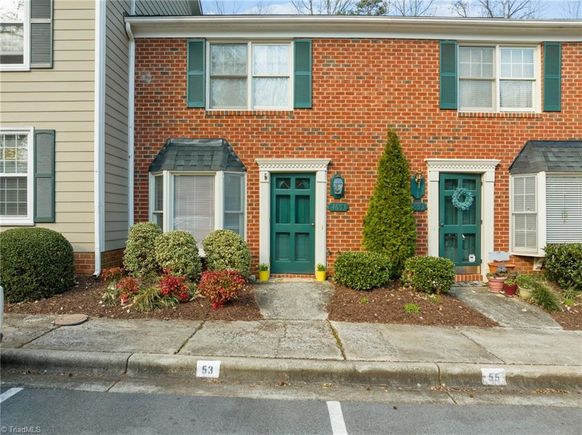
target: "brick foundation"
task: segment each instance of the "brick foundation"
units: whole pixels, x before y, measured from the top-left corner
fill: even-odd
[[[124,249],[120,249],[116,250],[107,251],[102,253],[102,269],[114,267],[118,267],[122,266],[123,262],[123,255]]]
[[[417,172],[427,175],[426,158],[500,159],[495,178],[495,215],[494,250],[509,251],[509,166],[527,140],[569,140],[582,138],[582,43],[562,43],[562,111],[531,114],[509,113],[465,113],[439,109],[439,42],[435,40],[357,39],[313,39],[313,109],[282,111],[209,111],[186,107],[186,39],[137,39],[136,44],[135,142],[135,222],[148,220],[148,167],[167,139],[177,137],[200,138],[226,138],[248,169],[247,200],[248,242],[255,262],[259,256],[259,175],[255,158],[330,158],[329,177],[339,171],[346,179],[346,195],[343,200],[351,207],[347,213],[327,213],[328,271],[333,271],[333,261],[339,252],[361,249],[362,224],[375,181],[378,159],[383,149],[387,127],[393,127],[399,136],[413,174]],[[427,254],[427,214],[415,213],[417,225],[417,254]],[[526,269],[529,259],[517,262]]]
[[[74,252],[75,272],[76,274],[86,276],[95,274],[95,257],[93,252]],[[117,249],[119,250],[114,250],[103,252],[101,261],[102,269],[113,267],[121,266],[123,257],[123,249]]]

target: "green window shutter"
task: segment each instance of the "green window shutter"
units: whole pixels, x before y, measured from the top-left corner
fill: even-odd
[[[36,68],[51,68],[53,63],[53,18],[52,20],[53,7],[52,0],[31,0],[31,20],[30,24],[31,46],[31,67]]]
[[[311,40],[296,40],[294,43],[294,108],[312,108],[312,44]]]
[[[440,41],[440,109],[457,109],[457,41]]]
[[[544,104],[543,111],[561,111],[561,44],[558,42],[544,42]]]
[[[188,107],[199,108],[205,108],[205,40],[198,39],[200,40],[188,40],[188,47],[187,72],[187,103]]]
[[[34,221],[46,223],[49,222],[55,222],[55,130],[35,130],[34,139]]]

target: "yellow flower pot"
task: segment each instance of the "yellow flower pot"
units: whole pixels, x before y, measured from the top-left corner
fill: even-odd
[[[326,271],[317,271],[315,272],[316,278],[316,280],[322,282],[326,281]]]
[[[259,280],[263,282],[264,282],[268,281],[270,276],[270,272],[267,270],[265,271],[259,271]]]

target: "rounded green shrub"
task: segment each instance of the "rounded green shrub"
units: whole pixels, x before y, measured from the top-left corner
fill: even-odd
[[[547,271],[549,279],[558,283],[564,290],[571,289],[582,292],[582,243],[572,243],[570,244],[552,244],[548,245],[544,248],[545,252],[544,266]]]
[[[455,282],[455,273],[453,261],[446,258],[417,256],[406,260],[404,264],[404,270],[402,276],[402,281],[404,285],[418,291],[429,293],[447,293]]]
[[[182,231],[171,231],[162,234],[156,239],[155,246],[155,253],[157,262],[160,268],[164,270],[168,270],[175,274],[185,276],[193,280],[197,279],[201,271],[201,262],[196,241],[190,232]]]
[[[6,300],[10,302],[16,302],[46,298],[69,289],[75,284],[74,256],[71,244],[59,233],[45,228],[17,228],[0,233],[0,281],[4,289]]]
[[[162,233],[161,229],[154,223],[142,222],[134,225],[130,228],[129,232],[123,260],[125,270],[132,275],[139,277],[158,272],[158,267],[155,255],[155,244],[156,240]]]
[[[384,286],[390,283],[393,272],[393,267],[387,256],[381,254],[370,252],[345,252],[339,254],[334,264],[334,278],[337,283],[358,290],[369,290],[376,287]]]
[[[239,272],[247,279],[250,274],[250,267],[251,261],[250,252],[246,243],[240,235],[230,230],[216,230],[207,235],[203,242],[203,246],[206,256],[206,266],[208,270],[235,270]]]

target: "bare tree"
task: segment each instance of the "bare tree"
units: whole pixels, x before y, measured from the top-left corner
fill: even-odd
[[[359,0],[355,5],[353,10],[351,12],[352,15],[357,15],[378,16],[387,15],[390,9],[390,0]]]
[[[563,16],[566,18],[582,19],[582,0],[572,0],[567,2],[564,6]]]
[[[214,15],[233,15],[241,13],[241,2],[234,1],[228,0],[214,0],[210,5],[206,6],[205,10],[205,14]],[[209,11],[207,13],[206,7]]]
[[[353,4],[353,0],[291,0],[291,3],[299,14],[314,15],[340,15],[347,14],[351,11]]]
[[[392,6],[394,15],[407,16],[413,16],[413,17],[434,15],[434,6],[435,0],[392,0]]]
[[[452,12],[461,17],[477,17],[496,18],[519,19],[529,19],[534,18],[538,15],[540,7],[539,3],[535,0],[455,0],[451,6]]]

